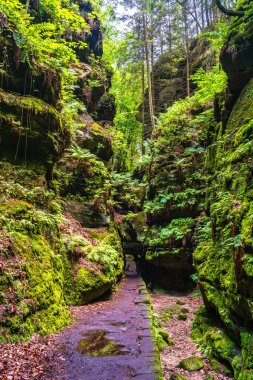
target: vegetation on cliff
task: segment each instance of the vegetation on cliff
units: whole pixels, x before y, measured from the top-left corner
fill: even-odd
[[[70,320],[68,306],[86,304],[114,288],[123,271],[123,243],[125,251],[134,253],[145,280],[150,284],[180,290],[190,289],[197,282],[206,307],[198,313],[194,324],[193,337],[208,354],[218,368],[217,360],[221,360],[237,380],[251,379],[253,370],[252,341],[253,300],[252,239],[252,140],[253,64],[252,1],[241,1],[226,13],[234,16],[228,21],[213,4],[196,2],[124,1],[125,30],[119,30],[123,8],[119,17],[111,6],[99,2],[54,0],[26,1],[8,0],[0,2],[0,290],[0,341],[27,339],[34,333],[47,334],[67,325]],[[105,35],[103,46],[102,31]]]
[[[1,99],[0,103],[1,171],[0,175],[1,187],[1,208],[0,233],[1,238],[0,279],[1,288],[0,297],[0,341],[12,341],[29,338],[33,333],[47,334],[67,325],[71,319],[67,305],[81,305],[97,298],[115,286],[123,271],[123,257],[120,239],[112,219],[110,221],[107,203],[109,174],[108,163],[112,155],[112,144],[110,135],[99,122],[99,116],[102,112],[100,101],[109,86],[108,72],[101,62],[102,49],[97,47],[102,44],[100,26],[89,2],[68,2],[55,0],[51,1],[30,2],[10,1],[0,3],[1,19]],[[109,119],[113,118],[113,108],[107,111],[104,103],[103,114],[110,112]],[[94,214],[97,218],[90,229],[89,219]],[[86,220],[83,222],[82,208],[86,208]],[[80,213],[75,213],[76,207]]]

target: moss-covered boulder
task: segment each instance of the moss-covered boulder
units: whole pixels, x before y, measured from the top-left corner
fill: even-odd
[[[27,338],[35,332],[45,334],[63,327],[70,321],[70,315],[67,309],[63,293],[65,281],[65,271],[66,253],[61,244],[58,232],[57,219],[56,215],[36,209],[33,204],[17,199],[11,199],[1,203],[0,235],[2,244],[0,245],[1,261],[0,281],[1,287],[1,325],[0,332],[1,340],[17,340],[21,338]]]
[[[212,170],[214,177],[209,189],[210,214],[211,219],[203,224],[200,233],[205,227],[206,237],[198,246],[195,251],[194,258],[199,277],[199,281],[207,309],[218,311],[219,316],[234,339],[244,346],[240,336],[240,330],[248,327],[252,322],[252,315],[251,300],[253,287],[252,282],[252,273],[250,261],[252,246],[252,228],[251,217],[252,211],[251,188],[251,178],[252,174],[251,161],[252,151],[251,147],[252,123],[253,82],[251,80],[242,92],[233,109],[226,126],[216,141],[217,147],[215,157],[215,165]]]
[[[203,378],[205,379],[203,380],[215,380],[213,375],[209,374]]]
[[[175,372],[171,374],[169,378],[169,380],[187,380],[187,377],[186,376],[179,373],[178,373]]]
[[[97,298],[114,287],[123,272],[123,257],[121,244],[116,228],[111,222],[106,204],[108,192],[106,185],[109,176],[106,163],[113,155],[110,135],[104,128],[95,122],[88,112],[95,112],[99,101],[110,85],[111,76],[96,58],[102,54],[100,25],[90,2],[80,0],[75,4],[68,2],[55,2],[46,8],[44,2],[28,1],[26,10],[24,1],[1,3],[0,30],[1,88],[0,95],[0,230],[0,341],[13,341],[27,339],[34,333],[47,334],[67,325],[71,320],[68,305],[81,305]],[[69,198],[80,203],[83,209],[75,215],[74,209],[72,215],[62,212]],[[84,220],[93,219],[86,230],[75,217],[81,215]],[[90,61],[90,53],[95,54]]]
[[[236,373],[240,373],[242,366],[242,356],[238,344],[228,336],[225,330],[222,326],[217,326],[218,322],[214,317],[210,317],[204,308],[201,308],[198,312],[194,320],[192,334],[193,340],[208,352],[208,357],[212,366],[216,372],[231,376],[231,369],[232,367],[236,378],[237,378]]]
[[[237,345],[244,353],[242,357],[242,367],[248,370],[250,365],[247,359],[252,356],[246,348],[251,346],[243,340],[244,336],[250,337],[251,333],[248,329],[252,322],[252,293],[253,289],[251,257],[252,245],[252,198],[251,194],[252,180],[252,150],[251,146],[252,128],[253,81],[251,79],[240,95],[232,111],[225,127],[220,126],[219,132],[215,141],[216,146],[214,152],[214,166],[209,166],[213,178],[208,189],[210,217],[205,220],[198,233],[205,230],[205,237],[195,250],[194,261],[199,277],[199,283],[207,309],[211,314],[216,313],[225,326],[224,334],[228,333],[230,337],[225,339],[224,345],[228,350],[227,354],[225,348],[219,351],[221,334],[216,331],[211,331],[207,339],[218,357],[231,363],[233,358],[230,345]],[[236,376],[239,378],[239,369]]]
[[[197,371],[203,368],[204,367],[204,363],[202,359],[196,356],[193,356],[182,360],[179,364],[179,367],[183,368],[188,371]]]
[[[143,243],[146,250],[146,259],[152,275],[156,277],[155,282],[159,281],[162,286],[168,288],[180,289],[191,288],[193,284],[190,277],[193,272],[192,262],[193,242],[193,236],[194,230],[198,224],[200,215],[204,213],[204,203],[206,187],[204,165],[205,154],[206,122],[211,124],[213,120],[212,110],[208,104],[201,105],[192,99],[187,99],[183,101],[179,101],[164,114],[161,122],[153,134],[155,158],[150,171],[149,191],[144,206],[147,216],[147,228],[143,237]],[[207,121],[203,122],[202,116]]]

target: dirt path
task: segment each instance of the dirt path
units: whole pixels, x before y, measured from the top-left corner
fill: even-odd
[[[188,380],[203,380],[207,374],[213,375],[215,380],[232,380],[225,376],[217,374],[211,370],[210,365],[205,356],[200,352],[195,344],[191,339],[191,330],[192,320],[194,317],[194,311],[198,309],[202,304],[202,298],[191,296],[173,295],[156,293],[151,295],[154,312],[158,315],[163,327],[169,332],[171,338],[173,339],[174,345],[167,348],[160,353],[163,370],[165,380],[167,380],[173,372],[177,372],[186,375]],[[198,356],[202,358],[206,366],[202,370],[193,372],[186,371],[177,367],[180,361],[191,356]],[[186,317],[186,320],[178,319]]]
[[[154,369],[156,352],[156,347],[152,340],[146,300],[146,289],[142,280],[137,276],[132,268],[119,286],[119,290],[112,295],[110,299],[81,307],[72,308],[72,313],[76,320],[70,327],[46,338],[35,336],[31,342],[12,345],[0,345],[0,380],[10,380],[32,379],[49,380],[126,380],[130,379],[141,380],[156,380],[157,374]]]

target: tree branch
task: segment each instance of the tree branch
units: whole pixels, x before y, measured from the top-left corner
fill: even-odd
[[[220,10],[220,11],[228,16],[234,16],[243,17],[245,13],[244,11],[238,11],[230,9],[225,8],[222,4],[221,1],[222,0],[216,0],[216,4],[217,6]]]
[[[203,28],[201,26],[199,22],[195,16],[191,11],[184,3],[179,0],[176,0],[177,3],[186,10],[189,14],[194,20],[198,26],[200,30],[201,32]]]

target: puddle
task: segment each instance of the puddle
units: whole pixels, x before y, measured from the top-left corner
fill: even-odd
[[[87,356],[98,357],[125,355],[130,352],[126,349],[124,345],[117,344],[114,340],[107,338],[107,332],[100,330],[94,330],[84,334],[84,338],[79,341],[76,350],[80,353]]]

